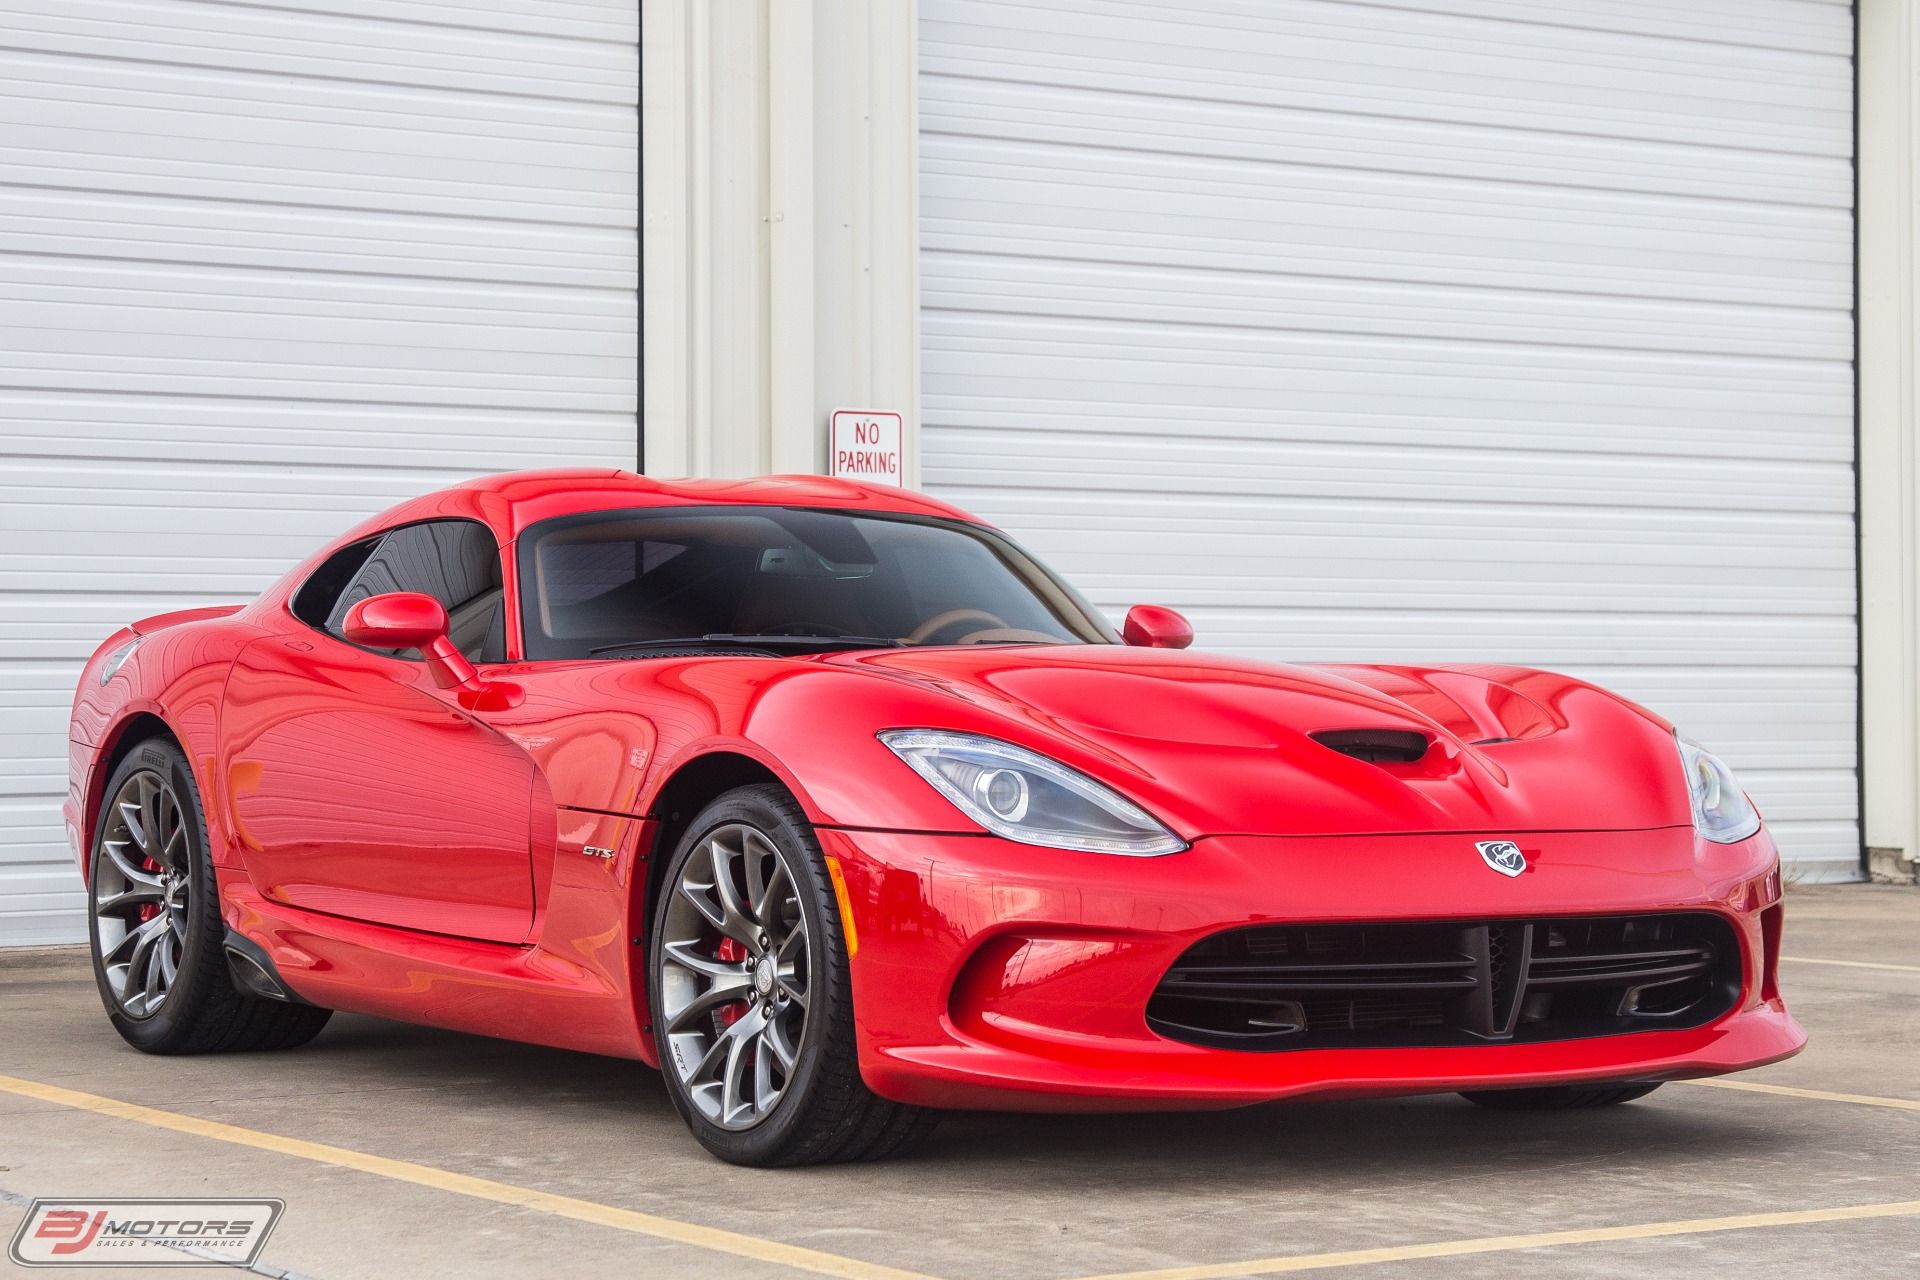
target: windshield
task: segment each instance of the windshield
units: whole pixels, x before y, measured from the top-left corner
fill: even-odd
[[[556,518],[532,525],[520,536],[517,559],[526,657],[533,659],[658,656],[676,641],[748,649],[750,637],[781,653],[884,646],[1008,643],[1115,643],[1114,635],[1093,609],[1009,540],[977,525],[925,517],[774,507],[702,507],[617,510]]]

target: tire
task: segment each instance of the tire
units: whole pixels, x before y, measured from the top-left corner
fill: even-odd
[[[118,764],[107,783],[89,862],[89,934],[96,981],[110,1021],[125,1041],[144,1052],[165,1055],[291,1048],[313,1039],[331,1016],[327,1009],[262,999],[235,989],[228,971],[217,885],[209,856],[203,809],[187,760],[177,745],[163,737],[140,742]]]
[[[939,1113],[882,1099],[865,1086],[857,1064],[849,964],[837,904],[821,850],[800,807],[782,787],[765,783],[729,791],[699,813],[667,863],[648,935],[648,980],[652,1030],[669,1096],[696,1139],[712,1154],[735,1165],[773,1167],[875,1160],[901,1153],[934,1129]]]
[[[1616,1105],[1642,1098],[1660,1087],[1661,1082],[1612,1085],[1570,1085],[1504,1090],[1463,1092],[1461,1096],[1480,1106],[1503,1111],[1545,1111],[1582,1109]]]

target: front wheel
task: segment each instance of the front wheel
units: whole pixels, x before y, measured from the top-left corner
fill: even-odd
[[[224,928],[200,802],[186,757],[173,742],[156,737],[134,746],[111,774],[96,831],[88,879],[90,939],[97,983],[111,1023],[131,1046],[155,1055],[290,1048],[312,1039],[328,1021],[329,1010],[256,998],[234,987],[224,955]]]
[[[768,784],[739,788],[720,797],[697,816],[667,865],[649,936],[649,986],[655,1042],[670,1097],[696,1138],[710,1153],[734,1164],[768,1167],[879,1159],[902,1151],[933,1128],[938,1113],[885,1100],[869,1090],[860,1077],[855,1048],[850,973],[837,905],[822,852],[801,809],[783,788]]]
[[[1622,1104],[1645,1096],[1660,1087],[1660,1082],[1612,1085],[1566,1085],[1519,1089],[1463,1092],[1461,1096],[1480,1106],[1507,1111],[1538,1111],[1584,1109]]]

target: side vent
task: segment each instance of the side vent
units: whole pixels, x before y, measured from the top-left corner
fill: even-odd
[[[1382,729],[1357,729],[1353,730],[1326,730],[1309,734],[1316,742],[1344,755],[1372,763],[1413,763],[1424,757],[1430,746],[1430,739],[1420,732]]]

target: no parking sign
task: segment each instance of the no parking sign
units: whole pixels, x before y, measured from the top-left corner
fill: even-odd
[[[898,412],[842,409],[831,414],[829,475],[836,477],[870,481],[898,486],[903,485],[902,416]]]

